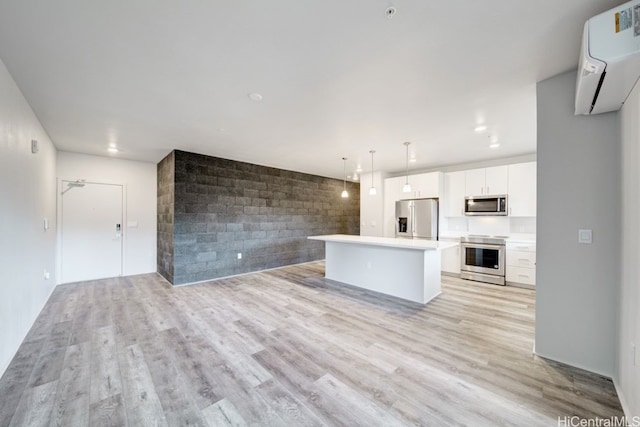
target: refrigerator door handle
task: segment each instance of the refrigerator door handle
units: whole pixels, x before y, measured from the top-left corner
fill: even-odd
[[[411,236],[412,238],[416,237],[416,212],[415,205],[412,203],[410,206],[411,213],[411,217],[412,221],[411,220],[412,225]]]

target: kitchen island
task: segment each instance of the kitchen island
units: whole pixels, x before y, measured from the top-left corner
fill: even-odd
[[[458,243],[415,239],[401,239],[365,236],[341,235],[309,236],[307,239],[325,241],[325,278],[365,289],[420,303],[425,304],[441,293],[441,250],[459,245]]]

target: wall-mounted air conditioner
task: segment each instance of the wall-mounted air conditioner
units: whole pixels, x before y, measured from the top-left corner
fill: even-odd
[[[622,106],[636,83],[640,77],[640,0],[633,0],[590,19],[585,23],[576,86],[575,114],[595,114],[619,110]]]

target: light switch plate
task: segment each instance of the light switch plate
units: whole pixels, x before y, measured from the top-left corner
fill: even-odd
[[[592,244],[592,230],[590,229],[579,229],[578,243],[581,244]]]

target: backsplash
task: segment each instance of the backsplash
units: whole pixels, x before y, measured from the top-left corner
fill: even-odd
[[[536,217],[514,217],[510,219],[511,226],[510,229],[512,234],[515,233],[536,234]]]
[[[480,235],[509,236],[510,232],[510,222],[508,217],[486,216],[488,217],[475,217],[467,218],[469,234]]]
[[[443,223],[443,228],[439,231],[444,235],[464,235],[469,234],[484,235],[507,236],[514,234],[536,234],[536,217],[512,217],[486,216],[484,217],[448,217]]]

